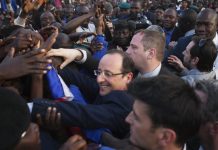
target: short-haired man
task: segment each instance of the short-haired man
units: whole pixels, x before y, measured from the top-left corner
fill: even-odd
[[[216,72],[212,71],[213,67],[213,64],[216,58],[217,54],[217,50],[212,40],[202,39],[198,37],[193,37],[192,41],[190,42],[183,53],[184,57],[183,61],[184,65],[184,67],[182,63],[176,56],[172,55],[169,58],[169,63],[174,66],[181,72],[182,78],[186,80],[192,85],[194,85],[196,81],[201,80],[215,79],[216,77]],[[187,68],[189,69],[191,70],[187,70]]]
[[[115,50],[111,50],[105,55],[101,59],[97,70],[94,71],[97,78],[97,82],[93,79],[89,78],[86,76],[75,71],[71,71],[63,69],[60,74],[65,82],[69,85],[73,84],[79,87],[81,92],[87,101],[88,105],[80,104],[76,102],[72,101],[60,102],[51,102],[43,100],[35,101],[33,104],[32,116],[33,114],[34,118],[37,113],[39,113],[45,118],[45,113],[48,107],[57,107],[57,112],[61,113],[62,120],[62,124],[79,127],[87,129],[91,129],[106,128],[110,130],[114,136],[121,138],[128,134],[129,128],[124,120],[127,115],[131,111],[133,102],[131,97],[129,97],[125,91],[127,90],[127,84],[132,80],[133,76],[134,64],[127,54],[122,51]],[[75,51],[71,49],[57,49],[49,52],[48,56],[60,56],[64,58],[64,59],[69,58],[71,61],[75,59]]]
[[[175,29],[178,18],[176,9],[170,8],[166,10],[165,10],[163,18],[163,28],[165,32],[166,36],[166,45],[167,47],[169,43],[170,43],[172,35]]]
[[[126,120],[130,125],[131,130],[130,133],[130,139],[131,143],[143,150],[182,150],[183,146],[186,141],[197,133],[200,126],[201,120],[201,116],[200,101],[197,97],[193,89],[180,79],[175,77],[163,76],[157,76],[159,77],[147,78],[138,78],[134,81],[130,83],[128,90],[135,98],[133,110],[128,116]]]
[[[165,38],[163,34],[159,32],[155,31],[150,31],[146,29],[147,30],[141,30],[136,33],[133,37],[130,43],[130,45],[126,52],[127,52],[134,62],[135,66],[138,70],[141,75],[145,77],[151,77],[156,76],[163,73],[164,74],[168,73],[168,71],[162,67],[161,63],[163,58],[165,45]]]

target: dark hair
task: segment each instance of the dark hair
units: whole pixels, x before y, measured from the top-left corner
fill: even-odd
[[[135,29],[133,24],[128,22],[127,20],[120,20],[116,21],[113,25],[114,25],[114,30],[120,30],[127,29],[132,32],[135,30],[133,29]]]
[[[122,69],[121,71],[125,73],[129,73],[130,72],[134,73],[135,71],[135,66],[133,61],[128,54],[120,50],[112,49],[113,50],[109,50],[106,54],[117,54],[121,55],[123,59],[122,64]]]
[[[30,122],[30,113],[26,103],[24,99],[20,96],[9,90],[2,88],[0,88],[0,121],[1,119],[0,128],[0,136],[0,149],[3,150],[7,150],[12,149],[17,145],[21,138],[22,133],[28,129]]]
[[[197,133],[200,126],[201,120],[201,116],[200,101],[196,95],[193,89],[181,79],[177,77],[165,76],[157,76],[159,77],[147,78],[137,78],[129,84],[128,88],[128,92],[136,98],[136,99],[145,103],[149,106],[149,110],[148,114],[152,121],[154,129],[160,127],[170,128],[175,131],[176,135],[176,145],[182,146],[186,141]]]
[[[212,70],[214,62],[216,58],[217,54],[217,50],[215,45],[212,40],[208,39],[201,39],[198,37],[193,37],[192,41],[195,43],[193,47],[190,50],[190,52],[191,58],[198,57],[199,59],[199,60],[197,64],[197,69],[201,71],[205,71],[208,72]]]
[[[161,33],[157,31],[147,30],[147,29],[145,30],[141,30],[135,33],[140,33],[144,35],[141,42],[142,42],[144,49],[145,50],[151,48],[156,48],[157,50],[157,59],[160,61],[162,61],[164,55],[165,43],[165,36]]]
[[[204,109],[203,118],[203,123],[212,122],[218,121],[218,81],[216,80],[204,80],[196,83],[195,88],[196,89],[201,91],[206,94],[207,98],[205,102],[203,102],[203,111]]]
[[[197,15],[196,11],[195,11],[191,9],[188,9],[182,12],[181,13],[179,21],[179,25],[180,24],[184,25],[181,27],[186,28],[187,31],[193,29],[195,27],[195,23],[196,21]]]

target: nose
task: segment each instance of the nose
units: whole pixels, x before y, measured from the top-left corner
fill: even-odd
[[[100,83],[105,81],[105,77],[104,77],[103,73],[102,73],[98,75],[97,78],[97,82]]]
[[[197,25],[198,32],[199,31],[205,31],[205,25],[201,24],[199,25]]]
[[[132,118],[133,114],[132,110],[126,118],[125,121],[130,124],[132,124],[132,120],[134,120]]]
[[[131,50],[130,45],[126,51],[127,54],[130,54],[130,50],[131,52],[130,48]]]

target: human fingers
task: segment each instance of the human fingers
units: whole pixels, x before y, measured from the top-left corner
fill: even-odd
[[[49,57],[55,56],[64,57],[65,55],[65,51],[66,53],[67,49],[50,49],[52,50],[48,51],[46,56]]]
[[[54,127],[56,127],[57,123],[56,125],[57,111],[58,110],[54,107],[52,107],[51,110],[50,120],[50,124]]]
[[[48,107],[47,110],[45,117],[45,122],[46,126],[50,124],[50,120],[51,112],[52,108],[50,107]]]
[[[62,69],[70,63],[72,62],[72,61],[68,59],[66,60],[60,65],[60,69]]]
[[[29,58],[37,55],[43,54],[47,51],[44,49],[36,49],[38,50],[33,50],[23,55],[25,58]]]
[[[38,112],[36,115],[36,123],[41,126],[43,125],[42,119],[40,114]]]
[[[57,118],[56,122],[58,126],[61,126],[61,113],[57,113]]]
[[[55,30],[48,38],[44,43],[41,48],[46,49],[48,52],[50,50],[52,46],[55,42],[58,35],[58,30],[56,27]]]
[[[80,140],[76,142],[71,146],[73,147],[70,147],[70,150],[85,150],[87,145],[86,141],[84,140]]]

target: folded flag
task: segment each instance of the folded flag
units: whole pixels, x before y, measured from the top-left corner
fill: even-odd
[[[62,99],[70,101],[73,100],[74,97],[72,93],[61,77],[59,76],[55,68],[53,66],[52,69],[47,72],[46,76],[48,83],[48,85],[52,98],[57,100],[58,99]]]

